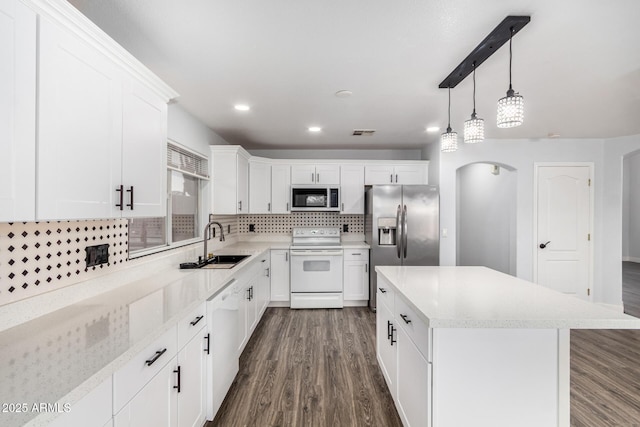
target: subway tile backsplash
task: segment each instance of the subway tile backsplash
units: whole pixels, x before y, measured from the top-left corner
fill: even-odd
[[[126,219],[111,219],[107,220],[71,221],[29,222],[0,223],[0,306],[66,286],[104,274],[104,270],[123,265],[128,260],[128,225]],[[85,247],[109,243],[109,263],[87,268]]]

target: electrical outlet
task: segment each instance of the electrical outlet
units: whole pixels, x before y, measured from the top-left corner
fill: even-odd
[[[343,232],[347,232],[349,231],[349,227],[348,224],[343,224],[343,228],[342,230]]]
[[[255,232],[255,224],[249,224],[249,232]]]
[[[86,262],[86,268],[90,267],[103,264],[108,263],[109,253],[108,249],[110,244],[101,244],[103,245],[89,246],[85,248],[86,256],[85,260]]]

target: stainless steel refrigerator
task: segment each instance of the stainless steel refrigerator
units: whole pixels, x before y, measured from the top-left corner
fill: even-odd
[[[370,246],[370,274],[369,307],[375,312],[376,306],[377,275],[374,268],[379,265],[406,265],[410,266],[429,265],[439,265],[439,195],[437,186],[421,185],[382,185],[369,187],[365,190],[365,240]]]

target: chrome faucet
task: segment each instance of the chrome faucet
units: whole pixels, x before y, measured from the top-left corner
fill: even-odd
[[[204,261],[205,263],[208,259],[208,253],[207,248],[209,232],[211,225],[215,225],[219,226],[220,230],[220,241],[225,241],[223,227],[220,222],[215,221],[211,221],[205,226],[204,231]]]

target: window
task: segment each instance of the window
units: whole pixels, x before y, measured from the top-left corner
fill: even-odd
[[[167,217],[143,218],[137,218],[129,219],[129,253],[134,255],[142,255],[175,246],[179,246],[200,240],[204,225],[202,221],[203,191],[205,184],[208,179],[208,163],[207,159],[170,141],[167,150],[167,186],[168,192]]]

